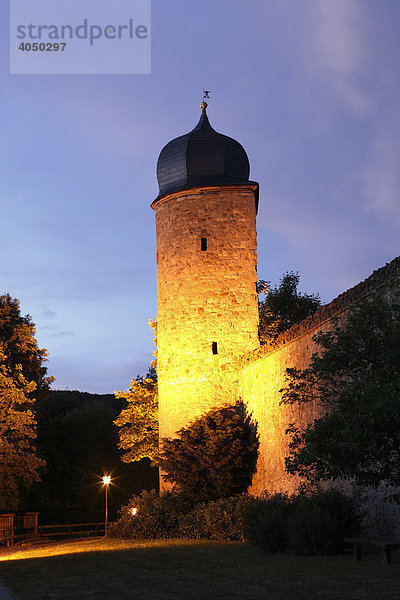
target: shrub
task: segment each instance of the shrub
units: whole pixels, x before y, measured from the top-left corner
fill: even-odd
[[[191,505],[179,495],[169,493],[159,496],[153,489],[151,492],[143,491],[140,495],[132,497],[129,502],[121,511],[121,517],[110,529],[110,536],[117,537],[143,539],[165,539],[179,536],[179,523],[181,516],[190,510]]]
[[[245,496],[237,496],[204,503],[197,505],[187,514],[182,516],[180,522],[180,537],[200,539],[198,538],[226,541],[244,541],[243,525],[244,511],[249,499]]]
[[[133,496],[128,505],[122,508],[121,517],[110,529],[110,536],[117,537],[139,539],[166,539],[174,537],[181,537],[191,539],[244,540],[243,527],[243,510],[249,499],[245,496],[241,496],[223,499],[193,506],[179,494],[167,493],[159,497],[154,490],[150,492],[143,491],[139,496]],[[132,509],[136,509],[133,515]]]
[[[290,506],[290,502],[288,496],[284,494],[277,494],[273,495],[264,495],[257,498],[250,499],[244,511],[244,533],[248,541],[266,551],[271,553],[282,552],[286,550],[288,546],[287,531],[286,523]]]
[[[338,490],[321,491],[289,497],[285,494],[266,495],[256,498],[242,495],[199,504],[194,506],[180,494],[170,493],[158,496],[154,490],[150,492],[143,491],[139,496],[133,496],[127,506],[123,507],[120,520],[110,528],[110,535],[117,537],[143,539],[166,539],[176,537],[191,539],[211,539],[223,541],[246,540],[270,553],[283,552],[290,549],[302,555],[333,554],[343,551],[344,537],[354,535],[357,531],[360,520],[355,501]],[[136,513],[132,515],[132,509],[136,509]]]
[[[339,490],[332,489],[327,491],[321,491],[289,497],[283,494],[278,494],[270,496],[266,495],[250,500],[245,510],[244,525],[245,539],[268,552],[282,552],[289,548],[298,554],[309,555],[326,554],[334,554],[344,551],[344,537],[353,535],[357,532],[360,520],[355,501]]]
[[[337,554],[344,551],[344,537],[354,535],[359,527],[360,520],[354,499],[336,489],[321,491],[308,495],[299,495],[293,499],[287,525],[288,538],[290,547],[298,554],[309,555],[326,555]]]
[[[363,511],[362,518],[362,534],[369,537],[400,537],[400,505],[399,488],[389,486],[383,483],[377,488],[368,487],[364,488],[359,488],[360,503]]]

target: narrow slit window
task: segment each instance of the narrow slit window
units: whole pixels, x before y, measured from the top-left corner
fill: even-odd
[[[201,251],[206,251],[207,249],[207,238],[203,237],[201,239]]]
[[[212,342],[212,352],[214,355],[218,354],[218,346],[217,342]]]

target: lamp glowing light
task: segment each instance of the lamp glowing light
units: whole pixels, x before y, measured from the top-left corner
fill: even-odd
[[[136,516],[138,511],[137,507],[134,507],[130,509],[131,514],[132,516]]]
[[[107,537],[108,529],[108,487],[111,482],[111,476],[109,475],[104,475],[102,478],[103,484],[105,487],[105,537]]]

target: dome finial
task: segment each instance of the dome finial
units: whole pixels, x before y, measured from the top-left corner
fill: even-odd
[[[202,110],[202,113],[205,113],[208,105],[205,101],[206,98],[209,98],[210,91],[208,90],[203,89],[203,100],[200,106]]]
[[[209,186],[243,185],[249,183],[249,163],[247,155],[243,147],[235,140],[214,130],[209,122],[206,110],[207,104],[205,100],[209,93],[208,89],[203,91],[202,113],[196,126],[191,131],[172,140],[164,146],[159,156],[157,164],[157,176],[159,187],[159,193],[157,200],[168,194],[196,187]]]

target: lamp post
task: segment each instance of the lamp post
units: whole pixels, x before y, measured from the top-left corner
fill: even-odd
[[[102,479],[103,479],[103,484],[105,487],[105,537],[107,537],[108,525],[108,487],[111,481],[111,477],[108,475],[104,475]]]

